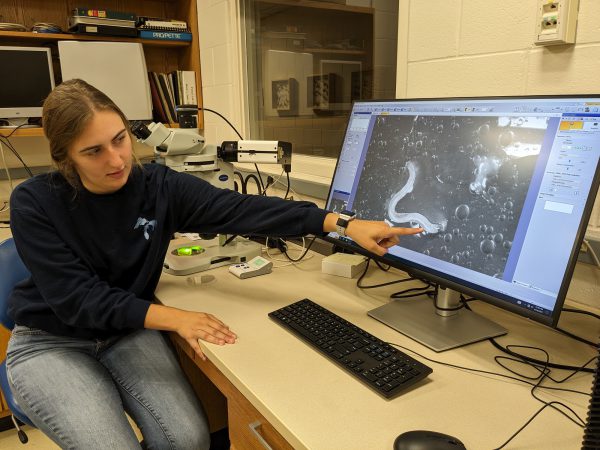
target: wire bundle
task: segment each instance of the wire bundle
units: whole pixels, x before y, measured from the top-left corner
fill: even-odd
[[[26,32],[27,28],[23,25],[22,24],[8,23],[0,22],[0,31],[9,31]]]
[[[32,26],[31,31],[35,33],[63,33],[63,32],[62,28],[58,25],[53,23],[39,22],[37,23],[36,23]]]

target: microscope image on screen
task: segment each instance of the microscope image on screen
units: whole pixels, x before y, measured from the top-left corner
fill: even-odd
[[[394,115],[383,115],[376,118],[352,207],[359,216],[375,220],[385,220],[392,225],[407,227],[423,227],[425,232],[420,235],[402,238],[400,245],[411,250],[492,276],[502,278],[521,212],[547,126],[547,119],[541,117],[443,116],[421,115],[416,116]]]

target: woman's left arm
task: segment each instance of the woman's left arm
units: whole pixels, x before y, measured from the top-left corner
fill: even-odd
[[[356,243],[367,250],[380,256],[386,254],[389,248],[398,244],[402,235],[414,235],[422,232],[423,228],[413,228],[391,227],[386,222],[380,221],[371,221],[355,219],[350,221],[346,229],[346,234]],[[336,213],[330,213],[326,215],[323,225],[323,231],[327,232],[336,231],[336,223],[339,217]]]

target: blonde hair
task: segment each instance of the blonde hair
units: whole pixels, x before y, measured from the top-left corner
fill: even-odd
[[[50,144],[50,155],[57,169],[72,187],[77,190],[82,186],[79,176],[69,155],[68,151],[73,142],[84,130],[96,112],[101,111],[113,111],[120,116],[128,132],[131,136],[129,121],[119,107],[105,94],[93,86],[80,79],[71,79],[60,84],[50,93],[44,102],[43,107],[42,120],[44,133]],[[133,155],[135,163],[139,165],[137,157]]]

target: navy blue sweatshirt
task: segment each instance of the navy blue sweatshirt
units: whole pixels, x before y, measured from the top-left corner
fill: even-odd
[[[243,195],[229,190],[219,189],[196,177],[176,172],[161,165],[152,164],[134,168],[126,185],[115,193],[100,195],[81,189],[74,199],[74,190],[58,172],[37,176],[20,184],[11,195],[11,228],[19,254],[33,276],[14,288],[9,304],[9,314],[17,324],[41,329],[56,335],[98,339],[142,328],[157,285],[168,246],[174,232],[218,233],[281,236],[293,236],[322,233],[324,219],[327,212],[308,202],[292,202],[273,197]]]

